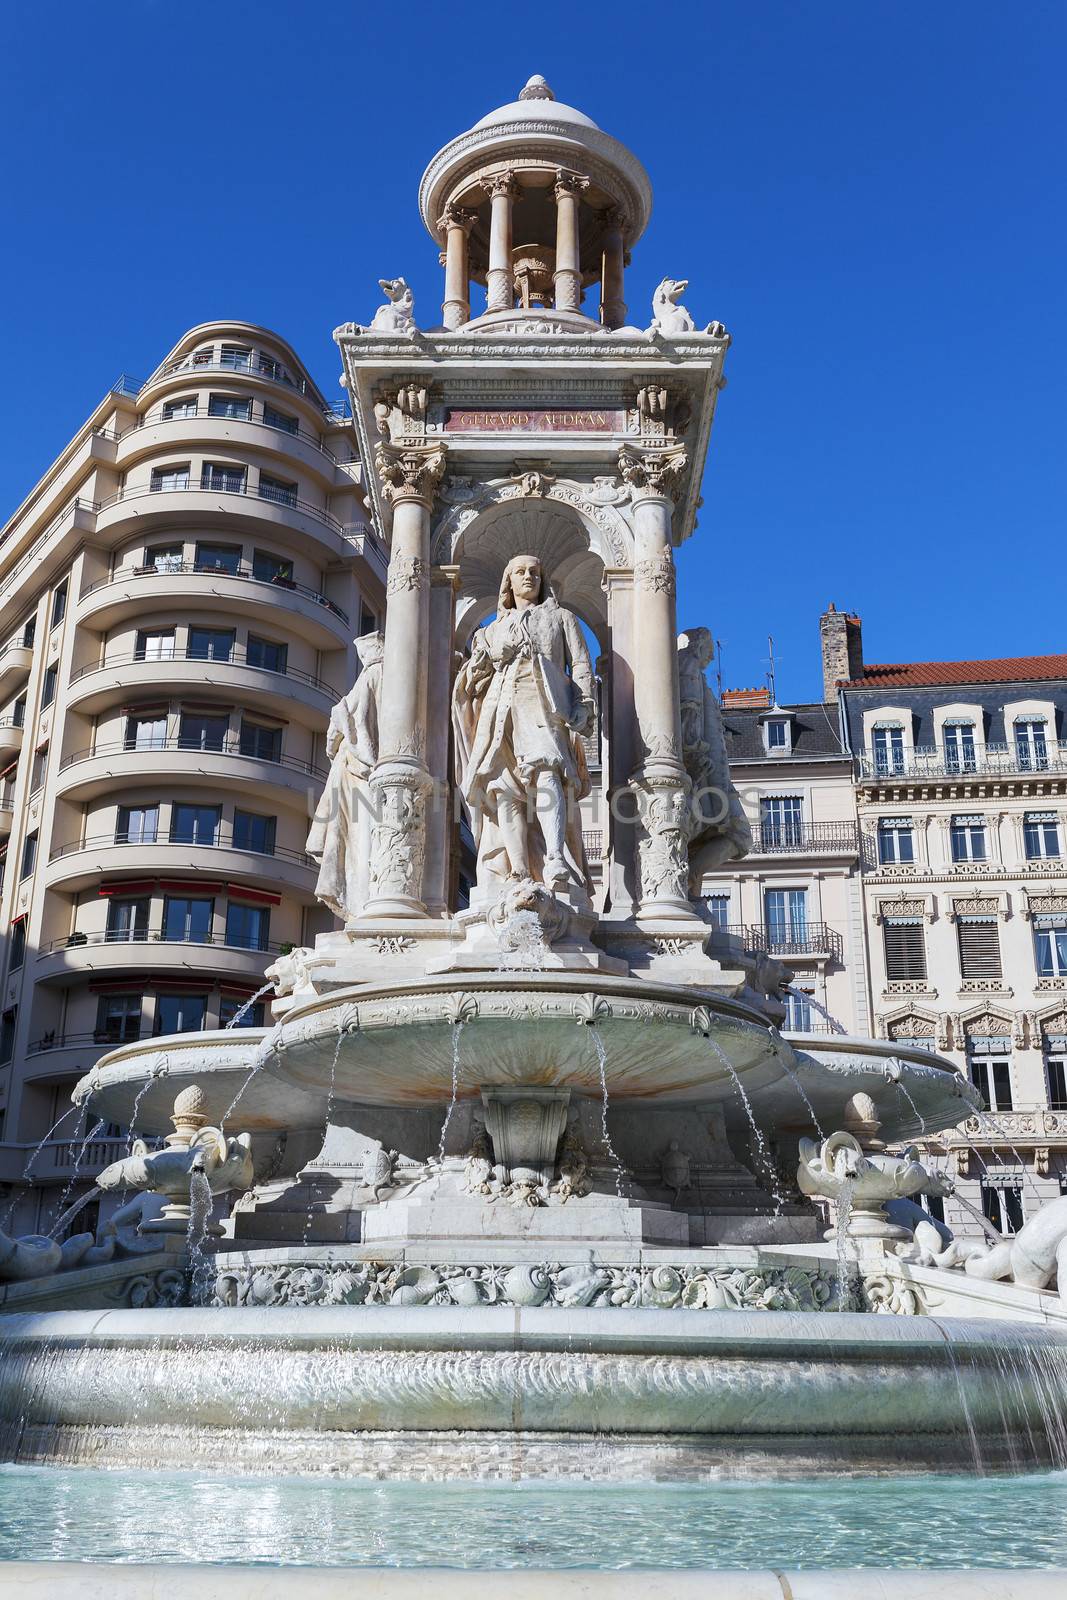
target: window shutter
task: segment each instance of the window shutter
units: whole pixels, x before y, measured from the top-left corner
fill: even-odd
[[[1002,975],[1002,970],[997,923],[995,919],[983,919],[961,918],[958,924],[958,933],[961,975],[965,979],[999,979]]]
[[[927,975],[922,923],[916,920],[894,920],[886,920],[884,927],[884,936],[887,979],[891,981],[925,980]]]

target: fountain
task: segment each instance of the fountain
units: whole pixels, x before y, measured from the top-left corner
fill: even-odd
[[[788,971],[711,924],[698,892],[704,871],[742,857],[752,841],[728,769],[704,628],[678,632],[674,549],[694,532],[704,460],[730,338],[718,322],[697,331],[674,279],[660,284],[650,329],[625,324],[619,207],[634,243],[651,204],[647,175],[627,150],[540,88],[438,154],[422,180],[423,215],[449,251],[446,326],[419,332],[404,280],[383,281],[388,301],[371,322],[336,330],[376,522],[390,549],[386,633],[359,640],[362,673],[330,721],[331,772],[311,829],[321,897],[343,925],[273,963],[273,1025],[118,1047],[77,1088],[85,1111],[167,1141],[159,1151],[140,1143],[98,1178],[102,1190],[137,1189],[104,1235],[64,1263],[56,1243],[0,1240],[3,1448],[11,1460],[433,1478],[452,1474],[704,1477],[719,1472],[874,1470],[1066,1463],[1058,1396],[1067,1370],[1067,1317],[1052,1286],[1067,1221],[1050,1223],[1031,1256],[969,1260],[921,1220],[892,1210],[945,1188],[902,1141],[960,1123],[980,1106],[974,1088],[930,1052],[837,1034],[781,1036]],[[556,307],[518,305],[507,250],[514,215],[531,233],[555,226]],[[594,792],[607,806],[606,842],[591,865],[583,825]],[[489,277],[489,311],[472,319],[464,302],[467,270]],[[580,310],[596,258],[606,286],[602,322]],[[830,1229],[814,1201],[837,1207]]]

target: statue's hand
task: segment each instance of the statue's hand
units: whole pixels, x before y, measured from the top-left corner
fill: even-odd
[[[581,700],[576,705],[571,717],[569,725],[578,736],[585,736],[591,729],[594,718],[594,708],[591,702],[587,700]]]

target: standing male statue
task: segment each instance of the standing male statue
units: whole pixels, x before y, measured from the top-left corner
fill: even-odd
[[[550,891],[571,888],[587,893],[589,882],[582,840],[579,802],[589,791],[589,779],[581,737],[591,726],[594,709],[593,667],[577,618],[549,592],[539,558],[525,553],[511,559],[502,576],[496,619],[474,635],[470,655],[458,673],[453,694],[457,780],[467,805],[478,849],[477,886],[496,899],[510,882],[537,881]]]
[[[384,635],[374,631],[353,641],[362,670],[353,687],[331,712],[326,748],[332,766],[317,808],[306,845],[307,852],[321,862],[315,893],[340,918],[351,921],[367,899],[372,809],[368,780],[378,756],[378,707],[380,699]]]
[[[728,861],[744,857],[752,848],[751,828],[731,778],[720,706],[704,674],[714,658],[714,642],[708,628],[691,628],[677,637],[681,726],[684,762],[693,784],[689,847],[690,893],[698,897],[703,876]]]

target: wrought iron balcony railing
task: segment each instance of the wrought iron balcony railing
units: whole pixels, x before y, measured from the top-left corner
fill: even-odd
[[[735,940],[747,954],[765,953],[777,958],[812,956],[828,956],[840,963],[843,957],[843,939],[837,931],[824,922],[809,922],[802,928],[786,929],[770,928],[757,925],[722,925],[716,931]]]
[[[881,757],[863,753],[858,757],[859,774],[863,781],[884,781],[896,779],[952,779],[965,780],[972,777],[1007,776],[1048,773],[1067,774],[1067,742],[1049,742],[1043,754],[1005,744],[976,745],[972,756],[955,755],[941,747],[917,747],[895,759],[892,755]]]
[[[752,854],[859,854],[861,841],[858,827],[855,823],[844,821],[800,823],[794,824],[764,821],[754,825]]]

